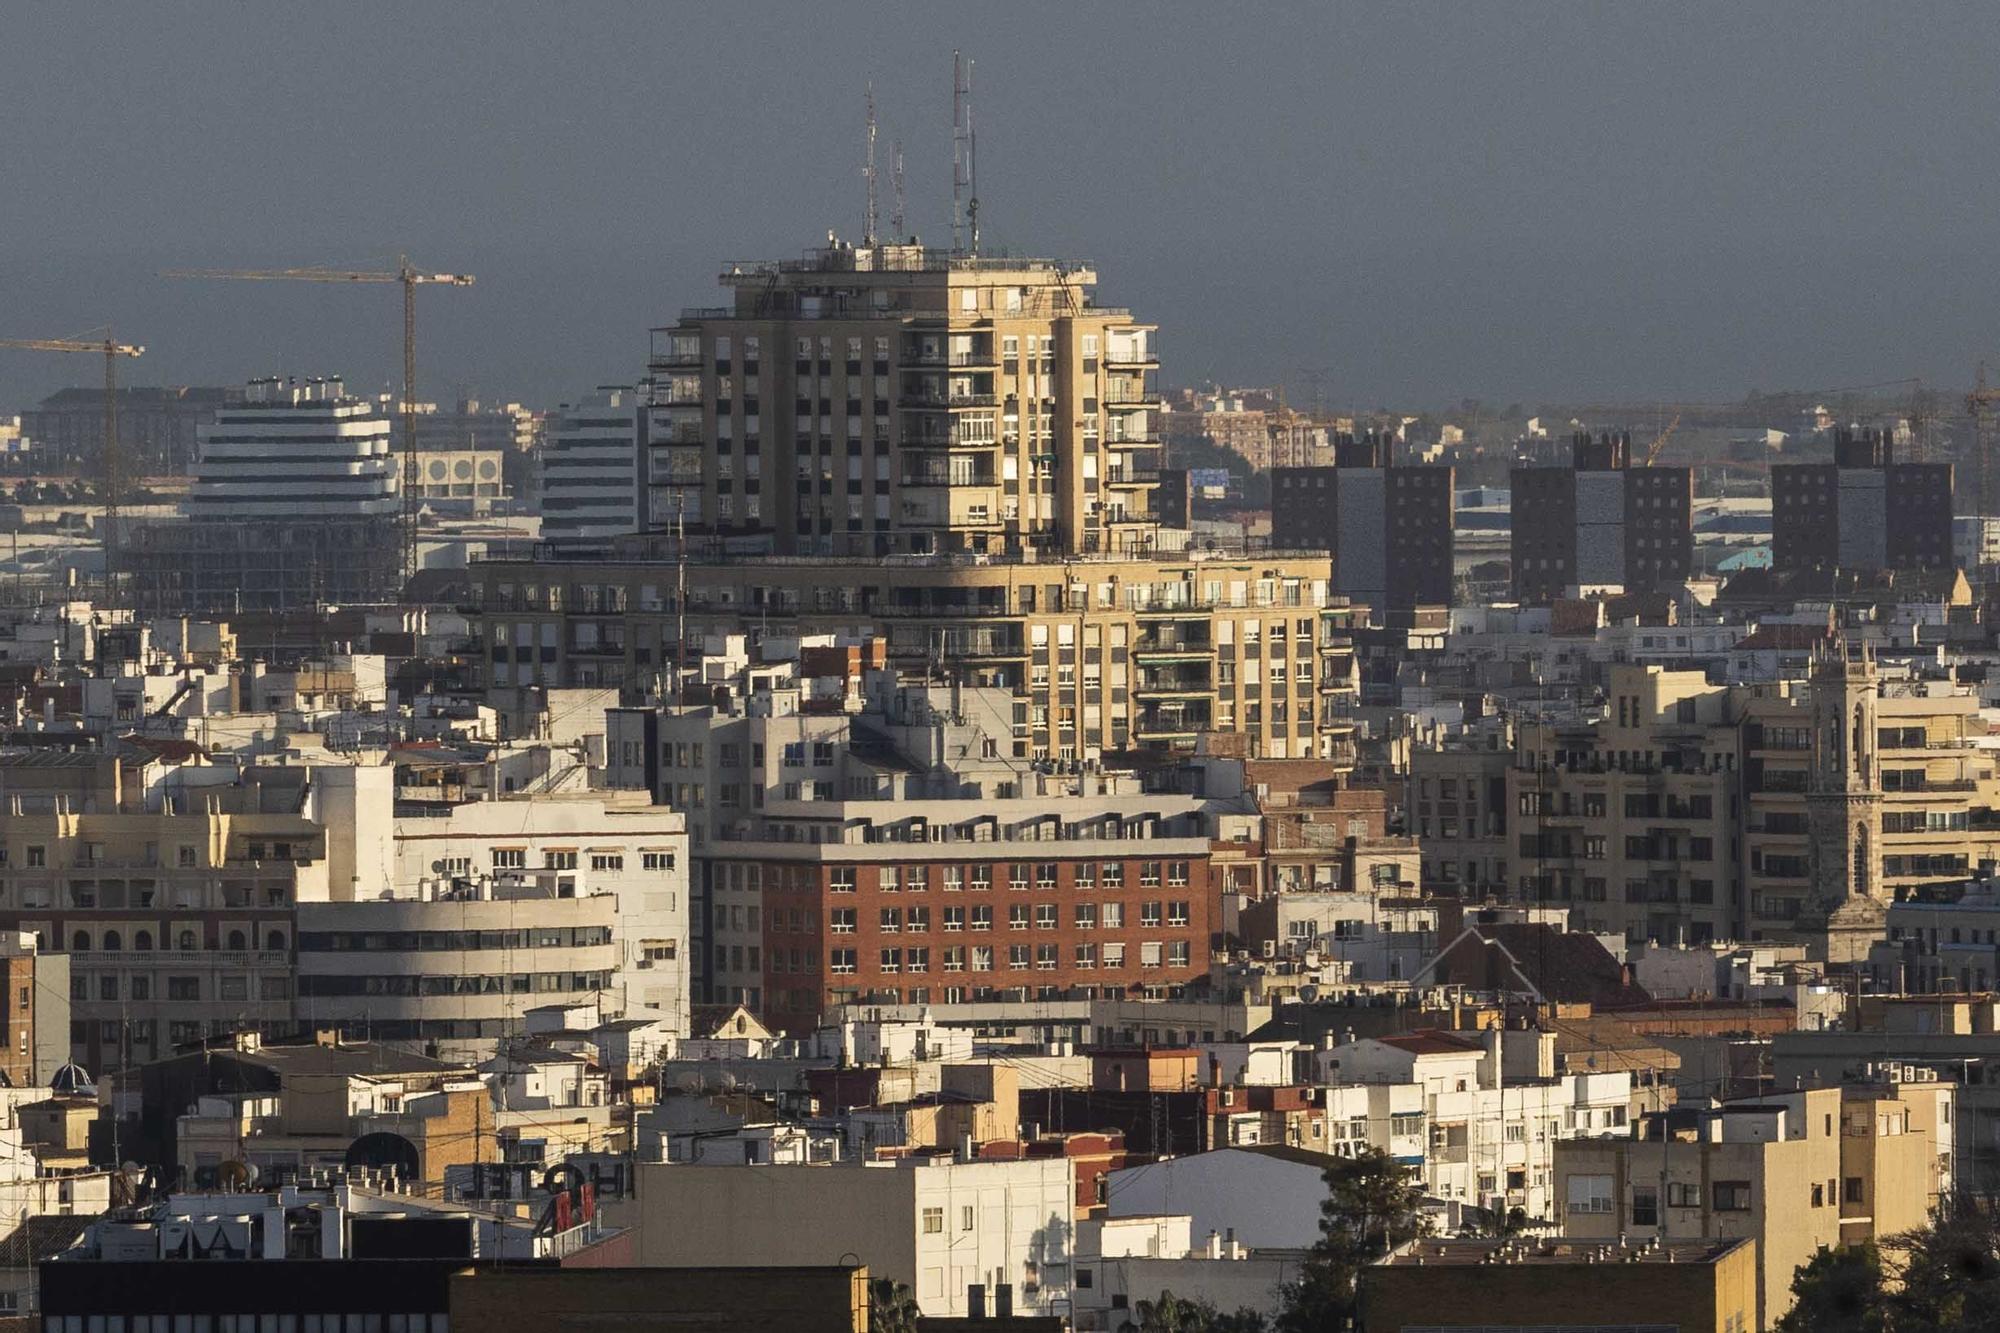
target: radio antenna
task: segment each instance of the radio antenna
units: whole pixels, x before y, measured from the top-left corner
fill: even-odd
[[[953,61],[952,137],[953,143],[952,206],[951,224],[953,253],[961,252],[963,243],[963,204],[967,178],[967,147],[964,123],[966,95],[965,62],[958,50],[954,50]]]
[[[877,174],[876,163],[877,120],[871,80],[867,87],[865,98],[866,114],[866,145],[864,173],[866,185],[866,203],[864,233],[864,244],[872,247],[876,241],[878,214]]]
[[[975,257],[980,249],[979,201],[976,179],[976,132],[974,128],[972,94],[974,61],[968,59],[965,64],[964,126],[966,139],[966,176],[969,195],[968,220],[970,251]]]
[[[896,243],[902,243],[905,237],[905,207],[904,162],[902,145],[900,139],[893,141],[891,151],[892,211],[890,221],[890,230]]]

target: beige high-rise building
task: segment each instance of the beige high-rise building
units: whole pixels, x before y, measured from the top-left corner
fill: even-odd
[[[830,238],[798,261],[729,263],[721,274],[730,305],[683,310],[679,324],[653,331],[651,409],[647,415],[646,521],[653,530],[684,529],[729,552],[829,556],[967,552],[1061,554],[1150,551],[1156,539],[1150,503],[1160,445],[1153,327],[1092,300],[1093,269],[1053,260],[985,257],[909,244],[854,246]]]

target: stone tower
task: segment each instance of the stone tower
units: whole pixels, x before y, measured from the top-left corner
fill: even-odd
[[[1812,749],[1806,800],[1810,843],[1811,901],[1799,924],[1815,956],[1832,965],[1865,961],[1869,947],[1883,936],[1887,905],[1882,887],[1880,842],[1882,793],[1877,742],[1878,675],[1871,653],[1851,653],[1843,640],[1815,658],[1809,678]]]

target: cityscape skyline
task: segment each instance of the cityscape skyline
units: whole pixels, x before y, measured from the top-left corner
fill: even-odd
[[[1803,26],[1783,6],[1697,25],[1527,7],[1496,14],[1276,14],[1252,26],[1121,25],[1114,16],[1065,16],[1062,42],[988,19],[843,28],[779,7],[760,29],[775,62],[816,63],[828,77],[788,80],[754,103],[718,67],[674,56],[730,40],[710,15],[595,10],[620,42],[518,8],[463,34],[423,14],[357,83],[347,62],[300,63],[283,54],[295,31],[133,11],[101,33],[20,15],[0,75],[25,100],[58,96],[51,74],[85,59],[128,71],[115,101],[27,124],[0,152],[16,187],[0,205],[14,248],[9,334],[52,337],[106,321],[149,345],[132,383],[234,383],[257,373],[336,374],[371,392],[394,378],[394,305],[311,288],[171,284],[156,275],[174,264],[378,264],[393,254],[481,275],[479,288],[423,311],[424,397],[519,398],[546,407],[638,373],[647,330],[711,289],[717,265],[735,255],[788,258],[835,230],[861,232],[862,89],[873,82],[886,145],[904,143],[913,227],[933,244],[947,236],[950,50],[979,60],[983,222],[990,247],[1093,259],[1108,299],[1138,304],[1176,333],[1161,346],[1169,382],[1323,379],[1331,404],[1737,397],[1747,390],[1871,383],[1912,375],[1957,387],[1990,347],[1978,321],[1995,294],[1968,241],[1998,188],[1976,169],[1993,36],[1969,24],[1914,34],[1860,6],[1820,10]],[[77,366],[13,356],[0,363],[0,400],[20,406],[75,379]],[[1860,76],[1870,51],[1883,71],[1921,40],[1926,96]],[[250,117],[236,103],[264,90],[283,93]],[[1637,69],[1618,53],[1655,52]]]

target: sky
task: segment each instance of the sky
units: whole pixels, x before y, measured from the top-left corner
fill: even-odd
[[[719,298],[715,276],[726,259],[784,257],[862,225],[863,88],[876,88],[886,205],[887,144],[904,142],[911,228],[937,242],[949,237],[951,51],[974,58],[982,217],[987,245],[1096,263],[1100,298],[1158,321],[1165,381],[1289,382],[1341,407],[1733,399],[1751,390],[1840,388],[1919,375],[1937,388],[1963,387],[1980,358],[1999,358],[2000,12],[1987,3],[1459,3],[1165,4],[563,3],[77,4],[20,0],[0,32],[0,337],[65,337],[108,324],[149,350],[127,373],[131,383],[230,383],[263,374],[338,374],[371,391],[398,375],[400,316],[395,288],[167,280],[169,266],[389,266],[404,251],[422,268],[474,273],[476,287],[419,293],[419,392],[548,406],[642,372],[649,328]],[[0,413],[98,373],[80,358],[0,350]]]

